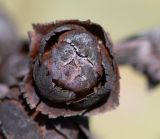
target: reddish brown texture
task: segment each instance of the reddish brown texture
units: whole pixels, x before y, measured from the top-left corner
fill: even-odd
[[[58,41],[58,44],[54,45],[52,50],[51,59],[50,59],[52,63],[51,68],[52,79],[58,83],[58,85],[71,90],[75,92],[80,92],[85,93],[94,86],[96,85],[97,81],[101,78],[102,74],[102,68],[100,64],[101,57],[97,47],[95,46],[98,46],[98,40],[88,32],[84,31],[74,30],[68,32],[61,35]],[[95,60],[94,56],[95,55],[99,58]]]
[[[103,111],[115,108],[118,104],[119,82],[119,77],[117,65],[116,65],[112,51],[112,44],[108,34],[106,33],[100,25],[89,22],[91,21],[65,20],[63,21],[57,21],[56,23],[46,24],[33,24],[34,31],[29,33],[30,38],[31,42],[30,47],[30,59],[32,63],[30,67],[30,72],[25,78],[25,82],[21,86],[21,92],[23,92],[23,96],[26,100],[31,109],[35,109],[46,115],[48,115],[51,119],[60,116],[82,115],[90,113],[96,113],[96,111]]]
[[[0,120],[2,124],[2,128],[1,129],[5,137],[11,139],[24,139],[28,138],[33,139],[38,139],[42,138],[42,136],[40,132],[37,124],[32,121],[33,120],[29,118],[24,110],[24,109],[19,102],[15,101],[11,100],[13,101],[6,101],[0,102],[0,111],[1,115],[0,116]],[[15,127],[16,124],[16,129]]]
[[[91,139],[93,138],[88,128],[88,119],[85,117],[76,117],[62,118],[64,117],[54,119],[50,119],[46,116],[39,113],[34,110],[30,110],[21,96],[19,90],[16,86],[14,87],[8,88],[4,85],[0,85],[0,94],[3,93],[3,97],[0,98],[0,138],[3,139],[50,139],[54,138],[65,139]],[[5,93],[2,92],[7,92]]]

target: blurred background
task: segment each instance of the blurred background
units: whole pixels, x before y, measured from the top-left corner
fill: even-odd
[[[0,0],[0,8],[5,8],[13,19],[17,26],[17,30],[19,31],[19,35],[23,38],[28,37],[27,32],[32,29],[31,24],[41,22],[41,23],[48,22],[55,20],[64,19],[80,19],[82,20],[91,19],[91,21],[96,22],[100,24],[110,33],[114,43],[123,38],[133,33],[160,25],[160,0],[25,0]],[[103,139],[160,139],[160,85],[153,90],[147,90],[147,82],[145,78],[140,74],[129,67],[125,66],[126,67],[120,67],[121,82],[120,105],[116,110],[95,116],[91,117],[91,124],[90,122],[91,131],[99,137]]]

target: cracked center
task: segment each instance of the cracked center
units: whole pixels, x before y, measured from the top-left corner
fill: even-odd
[[[82,92],[86,91],[90,89],[97,84],[103,73],[102,72],[102,68],[100,64],[101,63],[101,59],[99,49],[98,40],[93,35],[86,31],[74,30],[65,33],[59,37],[58,41],[59,42],[52,47],[51,64],[51,73],[53,81],[57,83],[59,85],[71,90],[75,92]]]

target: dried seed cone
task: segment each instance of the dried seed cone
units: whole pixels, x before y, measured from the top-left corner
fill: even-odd
[[[55,118],[59,116],[88,115],[87,114],[99,112],[115,108],[118,104],[119,84],[119,77],[118,70],[112,51],[112,44],[108,34],[106,33],[100,25],[93,23],[89,21],[69,20],[62,21],[57,21],[56,23],[44,24],[33,24],[34,31],[29,33],[31,41],[30,46],[30,62],[31,60],[30,71],[26,77],[24,82],[21,86],[21,90],[25,98],[31,109],[35,109],[46,115],[47,115],[51,118]]]

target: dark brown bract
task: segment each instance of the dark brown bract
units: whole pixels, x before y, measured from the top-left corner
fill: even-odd
[[[106,33],[100,25],[92,23],[89,21],[67,20],[65,21],[57,21],[56,23],[44,24],[33,24],[34,31],[29,33],[31,41],[30,48],[30,61],[31,59],[30,72],[26,77],[24,82],[21,86],[21,90],[23,93],[23,95],[29,105],[31,109],[35,109],[46,115],[48,115],[51,119],[60,116],[83,115],[90,113],[94,113],[98,111],[103,111],[114,108],[118,105],[119,83],[119,77],[117,65],[116,65],[112,51],[112,44],[108,34]]]
[[[21,103],[22,99],[19,99],[19,94],[18,88],[14,87],[7,90],[5,85],[0,85],[0,94],[2,93],[5,95],[0,95],[0,139],[51,139],[55,138],[60,139],[91,139],[93,138],[88,128],[89,128],[88,121],[87,117],[68,117],[66,118],[62,117],[54,119],[50,119],[47,117],[38,113],[35,111],[30,111],[25,105]]]

